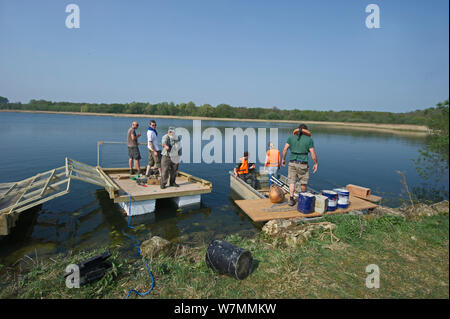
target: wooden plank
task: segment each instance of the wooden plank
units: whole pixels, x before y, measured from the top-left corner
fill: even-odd
[[[135,201],[140,201],[152,199],[159,199],[168,198],[179,197],[195,195],[199,195],[206,194],[212,192],[209,190],[199,190],[197,191],[174,191],[170,193],[159,193],[144,195],[140,195],[132,196],[134,202]],[[115,196],[114,198],[114,202],[116,203],[129,201],[129,199],[127,195],[123,195],[119,196]]]
[[[61,182],[63,182],[63,183],[67,182],[68,184],[65,190],[60,192],[44,198],[36,202],[34,202],[26,206],[21,207],[14,210],[14,212],[19,213],[28,209],[35,206],[39,205],[43,203],[51,200],[69,193],[70,189],[70,178],[67,179]]]
[[[73,177],[77,177],[81,179],[82,180],[83,178],[93,180],[100,184],[102,186],[108,186],[103,178],[101,178],[101,177],[97,171],[96,172],[97,174],[91,172],[81,171],[83,170],[78,170],[78,168],[73,168],[73,166],[70,170],[70,176]],[[78,174],[79,175],[73,175],[72,172],[74,172]],[[88,182],[87,179],[86,182]]]
[[[5,212],[9,210],[10,210],[9,213],[11,213],[13,211],[17,211],[17,208],[37,200],[43,197],[40,195],[35,195],[37,196],[29,197],[24,200],[22,200],[13,205],[1,210],[0,212]],[[57,186],[66,182],[71,179],[67,179],[58,182],[53,185],[53,186]],[[40,190],[37,190],[32,193],[34,194],[36,194],[40,192]],[[31,193],[30,193],[26,195],[30,195]],[[24,198],[24,196],[21,197]]]
[[[374,195],[370,194],[372,195],[370,195],[366,198],[367,200],[372,202],[375,203],[380,203],[382,199],[382,197]]]
[[[278,211],[274,212],[266,211],[262,209],[270,209],[273,205],[268,198],[263,199],[241,200],[234,201],[254,222],[262,222],[274,219],[299,218],[310,217],[317,217],[325,215],[316,212],[309,214],[302,214],[296,210],[292,210],[292,207],[288,206],[286,201],[284,205],[277,206],[277,209],[286,208],[286,211]],[[377,207],[378,205],[350,195],[350,206],[346,209],[338,209],[334,211],[325,213],[326,215],[347,213],[353,211],[365,210]]]
[[[114,197],[114,202],[128,201],[128,193],[137,201],[150,199],[167,198],[203,194],[210,193],[212,189],[211,185],[205,185],[198,182],[197,183],[189,182],[187,177],[183,176],[177,176],[176,182],[179,186],[178,188],[172,187],[166,187],[165,189],[161,189],[159,184],[157,185],[151,185],[147,184],[145,187],[138,185],[135,180],[127,179],[115,180],[120,189],[118,193]],[[107,174],[113,179],[118,175],[112,174]]]
[[[0,236],[5,236],[9,234],[8,216],[9,215],[1,214],[0,212]]]
[[[35,176],[24,190],[23,192],[19,197],[16,202],[16,203],[9,207],[8,206],[9,212],[10,214],[15,206],[16,207],[22,198],[25,194],[31,187],[36,178],[40,175],[39,174]]]
[[[4,192],[0,198],[0,200],[1,200],[7,196],[18,184],[17,181],[16,183],[12,183],[12,185],[5,193]]]
[[[178,171],[178,175],[180,176],[184,176],[189,179],[187,181],[198,182],[205,185],[212,185],[211,182],[208,181],[192,175],[182,171]]]
[[[106,181],[112,187],[114,191],[118,191],[120,189],[118,185],[112,180],[110,178],[102,169],[103,168],[99,167],[100,166],[96,167],[97,170]]]
[[[43,195],[45,192],[47,188],[55,173],[56,169],[54,169],[51,173],[44,186],[41,192],[40,191],[40,196],[44,196]]]
[[[371,193],[371,192],[370,188],[368,188],[356,185],[350,184],[349,183],[346,187],[346,188],[349,192],[352,195],[361,198],[367,198]]]

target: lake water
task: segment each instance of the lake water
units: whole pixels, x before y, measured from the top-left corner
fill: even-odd
[[[404,187],[396,170],[403,171],[410,189],[423,186],[426,182],[418,176],[413,160],[419,156],[418,150],[424,145],[425,137],[314,126],[310,126],[319,160],[319,171],[310,177],[310,186],[315,189],[329,189],[351,183],[371,188],[374,194],[383,196],[383,205],[399,206],[404,195]],[[97,141],[123,141],[133,118],[50,114],[0,113],[0,183],[15,181],[64,165],[64,158],[68,157],[95,166],[97,162]],[[119,247],[128,245],[120,230],[128,224],[116,205],[109,198],[105,190],[95,185],[74,181],[69,194],[46,203],[23,214],[12,234],[0,240],[0,263],[11,264],[26,255],[50,256],[54,254],[92,248],[110,244]],[[202,205],[201,209],[179,213],[169,200],[158,201],[155,218],[139,227],[135,236],[142,241],[152,235],[157,235],[172,241],[194,245],[237,233],[243,236],[249,236],[259,231],[258,227],[234,205],[230,195],[228,171],[233,169],[233,163],[181,163],[179,169],[212,182],[213,192],[202,196]],[[278,144],[281,149],[295,125],[270,123],[201,121],[202,128],[215,127],[225,136],[225,128],[267,128],[267,143],[269,140],[269,128],[278,128]],[[126,145],[103,144],[100,154],[102,167],[124,167],[128,165]],[[168,126],[184,127],[192,134],[193,120],[156,119],[160,138],[167,130]],[[137,118],[142,136],[139,141],[144,143],[149,118]],[[432,186],[448,191],[448,175]],[[145,146],[141,146],[142,166],[147,165],[147,152]],[[287,167],[283,167],[280,172],[287,176]],[[225,146],[222,154],[225,160]]]

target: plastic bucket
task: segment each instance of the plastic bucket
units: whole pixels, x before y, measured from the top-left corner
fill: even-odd
[[[313,194],[305,192],[301,192],[303,193],[299,193],[298,200],[297,210],[302,213],[305,214],[309,214],[314,212],[315,204],[315,197]]]
[[[348,208],[349,204],[349,192],[347,189],[343,188],[338,188],[333,190],[338,193],[338,201],[337,205],[339,209],[344,209]]]
[[[328,199],[328,211],[335,211],[337,207],[338,197],[338,193],[334,191],[328,190],[323,190],[322,193],[322,195],[326,196]]]
[[[240,280],[245,279],[251,272],[253,262],[253,258],[250,252],[244,249],[240,248],[222,240],[214,240],[209,245],[205,256],[206,264],[211,268],[220,274],[226,274]]]

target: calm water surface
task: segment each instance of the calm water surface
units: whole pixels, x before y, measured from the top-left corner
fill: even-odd
[[[122,247],[128,245],[120,231],[128,223],[103,188],[74,180],[69,194],[43,204],[22,214],[18,224],[10,236],[0,239],[0,263],[11,264],[26,255],[50,256],[54,254],[93,248],[109,244]],[[97,141],[124,141],[127,130],[133,118],[127,118],[46,114],[0,113],[0,183],[20,180],[63,165],[65,156],[92,165],[97,165]],[[344,186],[350,183],[370,187],[374,194],[383,196],[383,204],[391,206],[399,205],[403,190],[397,170],[405,172],[409,188],[419,187],[426,183],[418,176],[412,159],[418,158],[418,151],[424,144],[424,137],[396,135],[385,133],[337,129],[315,126],[311,126],[319,163],[318,174],[311,175],[310,186],[318,190]],[[194,245],[235,233],[245,236],[253,235],[259,228],[234,205],[230,197],[228,170],[233,168],[233,163],[193,164],[181,163],[179,169],[212,182],[214,192],[202,196],[202,208],[181,213],[167,200],[158,200],[155,216],[142,222],[135,234],[138,239],[144,240],[151,235],[158,235],[174,242]],[[278,143],[280,150],[295,125],[262,123],[202,121],[202,130],[212,126],[218,128],[224,136],[226,127],[278,128]],[[101,166],[106,167],[127,167],[127,146],[106,144],[101,146]],[[193,122],[189,120],[156,119],[160,138],[167,130],[168,126],[184,127],[192,133]],[[141,137],[139,142],[144,142],[149,119],[139,118]],[[143,145],[141,151],[142,158],[141,166],[147,165],[147,151]],[[448,177],[434,186],[448,190]],[[287,168],[283,167],[281,173],[287,175]],[[269,140],[269,129],[267,129],[267,143]]]

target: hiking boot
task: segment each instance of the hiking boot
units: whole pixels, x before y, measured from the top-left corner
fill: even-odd
[[[294,206],[296,202],[295,203],[295,199],[291,198],[290,198],[288,202],[289,207],[290,206]]]
[[[132,169],[130,169],[130,175],[134,175],[134,170]]]

